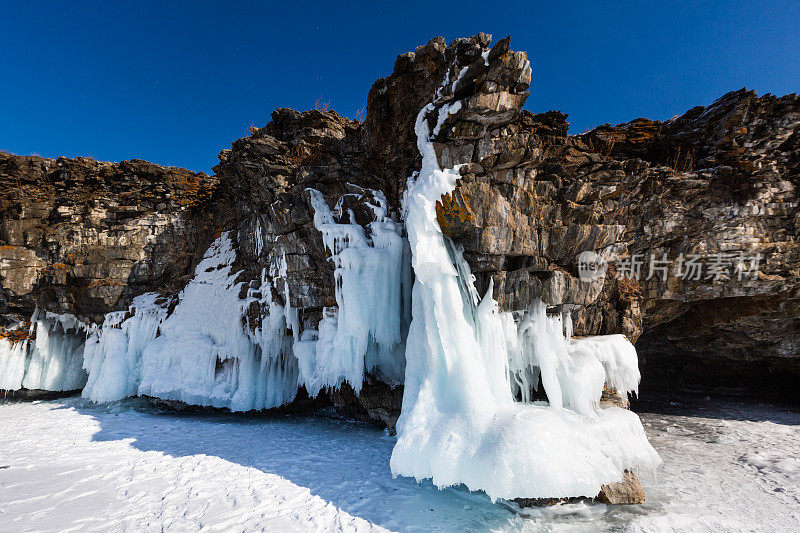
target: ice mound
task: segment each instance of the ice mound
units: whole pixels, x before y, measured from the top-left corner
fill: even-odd
[[[238,298],[243,285],[231,271],[236,255],[229,233],[223,233],[209,248],[195,270],[195,275],[178,297],[177,304],[170,315],[156,294],[145,294],[135,299],[128,312],[112,313],[106,316],[102,329],[92,334],[86,344],[84,364],[91,375],[82,395],[96,402],[106,402],[138,394],[199,405],[230,408],[233,412],[276,407],[293,401],[297,391],[297,364],[291,352],[295,332],[299,335],[296,310],[272,301],[272,281],[282,273],[278,264],[270,275],[262,271],[262,282],[259,291],[250,291],[245,299]],[[253,329],[245,321],[245,310],[255,300],[270,310]]]
[[[30,334],[36,337],[14,342],[0,338],[0,390],[18,390],[23,388],[31,390],[66,391],[82,389],[88,377],[82,368],[84,341],[85,334],[80,322],[74,316],[43,312],[37,309],[31,319]]]
[[[397,425],[398,439],[390,461],[392,474],[431,479],[439,488],[462,483],[472,490],[484,490],[491,498],[596,496],[602,484],[621,481],[624,469],[652,469],[661,462],[648,440],[636,414],[616,407],[597,406],[606,381],[621,390],[635,390],[639,380],[634,348],[621,336],[575,342],[564,336],[562,318],[550,319],[543,304],[537,303],[516,322],[511,315],[500,313],[490,291],[479,302],[468,269],[457,248],[444,237],[436,219],[435,204],[444,195],[452,192],[459,176],[458,169],[439,169],[426,118],[436,108],[431,103],[417,116],[416,131],[423,164],[420,172],[409,179],[403,203],[414,272],[412,320],[406,344],[406,372],[402,414]],[[515,402],[514,391],[528,401],[530,388],[538,382],[539,372],[550,403]],[[436,127],[460,107],[458,103],[441,106]]]

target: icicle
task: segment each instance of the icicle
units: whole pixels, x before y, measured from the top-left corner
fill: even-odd
[[[338,309],[326,311],[320,324],[316,340],[305,340],[295,346],[295,353],[300,363],[300,381],[313,397],[326,387],[336,387],[347,381],[357,393],[362,387],[365,370],[373,371],[389,382],[401,382],[403,373],[404,305],[408,305],[403,290],[403,283],[407,275],[403,262],[405,247],[398,224],[388,216],[388,203],[382,192],[371,191],[378,205],[368,204],[376,218],[368,226],[368,233],[354,221],[354,214],[349,210],[350,224],[335,223],[333,214],[319,191],[308,189],[314,211],[314,226],[321,232],[324,245],[331,253],[335,268],[335,296]]]
[[[144,348],[157,336],[160,325],[166,317],[167,309],[157,303],[159,297],[158,293],[147,293],[135,298],[128,312],[123,311],[106,314],[101,330],[91,333],[85,344],[83,365],[90,377],[81,395],[95,402],[109,402],[136,395],[141,377],[141,355]],[[127,314],[133,315],[126,319]]]
[[[12,342],[4,338],[0,340],[0,390],[17,390],[21,389],[27,366],[30,341],[27,339],[15,342]]]
[[[582,349],[592,354],[603,365],[605,377],[605,384],[609,387],[615,389],[621,394],[638,393],[638,386],[641,379],[635,347],[622,335],[613,335],[590,337],[579,339],[574,339],[570,345],[570,349]]]
[[[5,339],[0,339],[0,390],[17,390],[21,389],[55,391],[67,391],[81,389],[88,379],[81,366],[84,342],[81,333],[84,327],[74,316],[43,312],[36,308],[32,316],[29,334],[36,337],[12,343]]]

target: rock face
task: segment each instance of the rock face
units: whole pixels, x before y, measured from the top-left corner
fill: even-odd
[[[622,190],[621,210],[616,219],[627,224],[630,253],[672,257],[699,255],[706,257],[706,268],[698,279],[654,278],[641,282],[644,333],[637,346],[646,359],[645,370],[656,383],[673,383],[679,380],[729,387],[747,386],[752,392],[765,388],[792,398],[800,372],[800,303],[798,291],[800,268],[798,185],[800,178],[800,96],[790,95],[779,98],[742,90],[727,94],[708,107],[693,108],[684,115],[663,123],[641,120],[624,125],[600,128],[583,137],[587,142],[606,147],[609,155],[632,167],[645,160],[646,167],[635,171]],[[756,259],[759,267],[753,275],[740,277],[729,265],[744,255],[748,269]],[[723,263],[719,272],[708,268],[716,262]]]
[[[71,314],[87,321],[102,321],[105,313],[126,308],[134,296],[152,290],[173,292],[183,286],[198,253],[202,255],[209,230],[201,221],[217,182],[216,178],[172,167],[168,168],[138,160],[104,163],[85,158],[52,160],[35,156],[16,156],[0,153],[0,325],[7,325],[13,317],[29,319],[35,307],[60,314]]]
[[[275,280],[273,300],[298,310],[302,328],[316,328],[326,307],[336,305],[332,264],[315,223],[310,189],[318,189],[338,221],[370,222],[383,192],[390,214],[398,221],[407,178],[421,166],[414,124],[420,110],[438,94],[441,103],[462,102],[433,132],[436,153],[441,167],[460,165],[461,178],[453,194],[441,200],[437,213],[441,230],[462,248],[481,294],[491,286],[502,311],[524,310],[541,298],[552,312],[572,312],[576,335],[624,333],[637,344],[644,363],[645,383],[673,386],[678,379],[740,383],[757,376],[766,381],[800,377],[800,305],[798,301],[798,177],[800,173],[800,98],[764,96],[741,90],[664,123],[642,119],[569,137],[566,115],[555,111],[537,114],[522,110],[532,78],[526,53],[510,51],[508,37],[489,48],[491,36],[481,34],[447,43],[441,37],[397,58],[392,75],[378,80],[369,92],[366,122],[351,121],[334,112],[275,110],[271,122],[221,152],[213,177],[135,160],[116,164],[0,154],[0,326],[28,318],[35,307],[98,324],[109,311],[126,309],[135,295],[154,290],[171,296],[182,288],[210,241],[228,230],[238,251],[234,268],[247,288],[257,287],[264,270],[285,263],[285,273]],[[707,265],[714,254],[761,256],[758,275],[740,280],[733,269],[724,277],[680,279],[676,272],[647,279],[647,265],[639,280],[616,276],[620,258],[700,254]],[[339,410],[393,424],[399,404],[398,388],[369,378],[359,397],[344,389],[332,396]],[[592,279],[580,276],[578,256],[588,250],[612,266]],[[252,317],[264,312],[254,305]]]

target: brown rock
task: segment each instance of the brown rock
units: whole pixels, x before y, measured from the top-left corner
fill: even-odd
[[[645,495],[642,487],[636,475],[630,471],[626,470],[623,477],[623,481],[606,485],[602,485],[600,492],[596,498],[600,502],[613,505],[622,504],[626,505],[644,503],[645,499]]]
[[[458,187],[452,192],[454,193],[443,196],[440,201],[436,205],[436,210],[437,220],[443,233],[451,237],[456,237],[462,234],[466,229],[474,224],[474,215],[471,210],[469,203],[469,196]]]

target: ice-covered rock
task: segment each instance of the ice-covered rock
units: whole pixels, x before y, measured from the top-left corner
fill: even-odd
[[[409,257],[407,241],[402,237],[402,224],[391,219],[385,197],[380,191],[370,191],[377,202],[373,205],[375,220],[369,223],[367,231],[355,222],[351,211],[349,223],[335,223],[333,215],[319,190],[310,189],[315,227],[321,232],[324,244],[334,263],[336,309],[328,307],[312,340],[304,340],[295,352],[300,364],[300,383],[315,397],[323,387],[336,388],[343,382],[349,383],[358,395],[361,389],[365,371],[371,372],[391,384],[401,383],[404,375],[404,339],[408,328],[410,307],[410,288],[409,269],[404,266]]]
[[[297,393],[297,363],[292,353],[293,329],[298,327],[292,310],[271,301],[271,277],[265,273],[257,296],[240,297],[242,286],[232,268],[236,253],[230,236],[225,232],[212,245],[196,268],[194,277],[179,295],[173,309],[168,311],[169,301],[151,292],[135,299],[128,311],[108,314],[102,328],[91,334],[86,344],[84,363],[90,377],[82,395],[96,402],[112,401],[137,394],[198,405],[224,407],[236,411],[256,410],[281,406],[292,401]],[[259,299],[267,311],[251,329],[245,317],[249,304]]]
[[[29,333],[16,340],[11,336],[0,338],[0,390],[17,391],[21,389],[49,391],[72,391],[82,389],[88,378],[82,367],[85,333],[82,329],[82,324],[71,316],[42,312],[37,309],[32,316]]]

